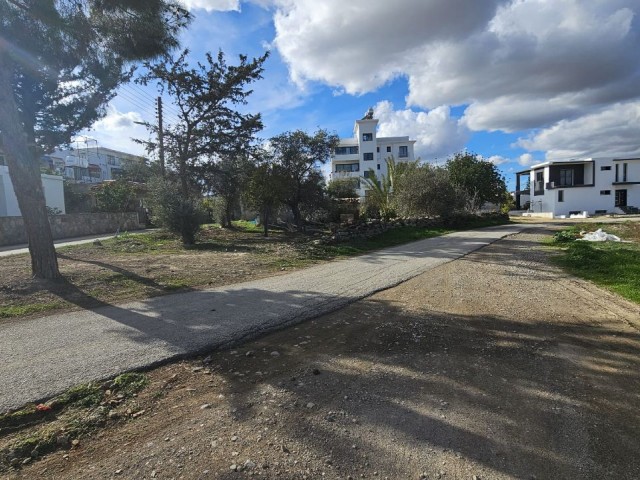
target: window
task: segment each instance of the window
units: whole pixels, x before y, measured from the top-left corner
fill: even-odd
[[[627,168],[628,164],[627,163],[623,163],[623,169],[622,180],[623,182],[627,182]]]
[[[336,147],[334,153],[335,151],[335,155],[341,155],[358,154],[358,147],[356,146],[351,146],[349,147]]]
[[[616,190],[615,193],[615,206],[618,207],[626,207],[627,205],[627,191],[626,189],[624,190]]]
[[[560,185],[563,186],[569,186],[574,184],[574,176],[573,178],[574,171],[571,169],[564,169],[560,170]]]
[[[392,151],[391,146],[387,146],[386,148],[386,152],[389,153]]]
[[[369,161],[373,160],[373,153],[363,153],[363,158],[365,161]]]
[[[540,195],[544,194],[544,172],[542,171],[537,171],[539,172],[535,172],[534,193],[534,195]]]
[[[618,182],[619,180],[619,164],[615,164],[615,182]]]
[[[609,190],[601,190],[600,193],[600,195],[611,195],[611,191]]]
[[[364,178],[375,178],[375,175],[373,171],[369,170],[368,170],[364,172]]]
[[[377,170],[380,170],[381,166],[380,164],[377,164]]]
[[[2,166],[6,165],[6,163],[4,155],[0,155],[0,166]]]
[[[406,146],[400,146],[399,149],[399,156],[400,158],[404,158],[408,157],[408,147]]]
[[[377,153],[380,153],[380,147],[379,146],[377,147],[376,148]]]
[[[611,166],[601,166],[600,170],[603,171],[609,171],[611,170]]]
[[[373,134],[371,133],[363,133],[362,136],[363,141],[372,141],[373,139]]]
[[[558,190],[558,202],[564,202],[564,191],[562,190]]]
[[[338,172],[358,172],[359,170],[359,165],[358,163],[354,163],[352,164],[336,164],[336,168],[335,171]]]

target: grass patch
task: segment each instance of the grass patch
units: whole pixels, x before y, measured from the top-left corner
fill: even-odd
[[[145,374],[133,372],[122,374],[115,378],[112,383],[113,388],[126,396],[130,396],[142,390],[148,383],[148,378]]]
[[[27,459],[32,459],[60,449],[68,449],[72,447],[72,440],[88,434],[103,426],[111,418],[109,412],[114,409],[124,410],[129,405],[128,401],[148,385],[149,380],[146,374],[133,372],[123,374],[102,385],[91,383],[76,386],[42,405],[31,404],[18,411],[0,415],[0,472],[19,467]]]
[[[264,229],[253,221],[237,220],[239,221],[232,221],[233,228],[234,227],[243,231],[248,232],[262,233]]]
[[[57,309],[63,305],[59,302],[52,302],[50,303],[37,303],[22,305],[16,305],[0,306],[0,318],[8,318],[24,316],[36,313],[39,313]]]
[[[581,225],[565,230],[566,234],[553,236],[564,240],[552,242],[561,253],[552,260],[557,264],[573,275],[591,281],[632,301],[640,304],[640,244],[638,244],[636,235],[639,231],[637,226],[622,224],[590,225],[588,230],[593,231],[599,228],[632,241],[631,243],[574,241],[566,240],[581,230]]]

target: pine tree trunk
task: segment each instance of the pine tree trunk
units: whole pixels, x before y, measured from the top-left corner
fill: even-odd
[[[269,215],[270,209],[269,207],[265,207],[264,211],[263,226],[264,233],[264,237],[268,237],[268,229]]]
[[[21,123],[13,92],[12,82],[13,64],[6,54],[0,51],[0,133],[9,173],[24,223],[28,241],[33,276],[48,279],[61,278],[47,212],[38,159],[35,148],[31,148]]]

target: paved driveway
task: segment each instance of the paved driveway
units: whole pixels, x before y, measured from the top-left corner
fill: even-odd
[[[344,260],[331,262],[285,275],[219,288],[158,297],[139,302],[107,306],[91,311],[86,310],[27,320],[17,320],[0,324],[0,412],[19,407],[28,402],[50,397],[76,384],[113,376],[124,371],[148,366],[174,358],[228,345],[335,310],[377,291],[394,286],[439,265],[455,259],[527,227],[523,225],[506,225],[456,233],[399,246]]]

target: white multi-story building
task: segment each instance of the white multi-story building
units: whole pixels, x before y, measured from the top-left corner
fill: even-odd
[[[415,140],[410,140],[408,136],[398,137],[377,137],[377,130],[378,120],[373,118],[373,111],[370,109],[362,120],[356,120],[354,127],[354,137],[347,139],[342,139],[334,151],[331,160],[331,179],[344,178],[354,178],[358,180],[358,193],[361,197],[365,196],[365,188],[359,181],[361,177],[369,178],[372,174],[371,169],[378,180],[383,175],[387,175],[387,168],[385,160],[392,155],[396,162],[404,162],[415,161],[414,148]]]
[[[531,214],[550,218],[575,215],[588,215],[614,213],[627,213],[640,206],[640,158],[589,158],[563,161],[549,161],[534,165],[528,169],[516,173],[516,202],[518,209],[527,206]]]
[[[66,150],[57,150],[50,154],[45,156],[43,160],[55,172],[79,183],[97,183],[115,179],[122,170],[123,163],[127,161],[144,162],[144,157],[139,156],[107,148],[83,144],[87,146],[80,146]]]

